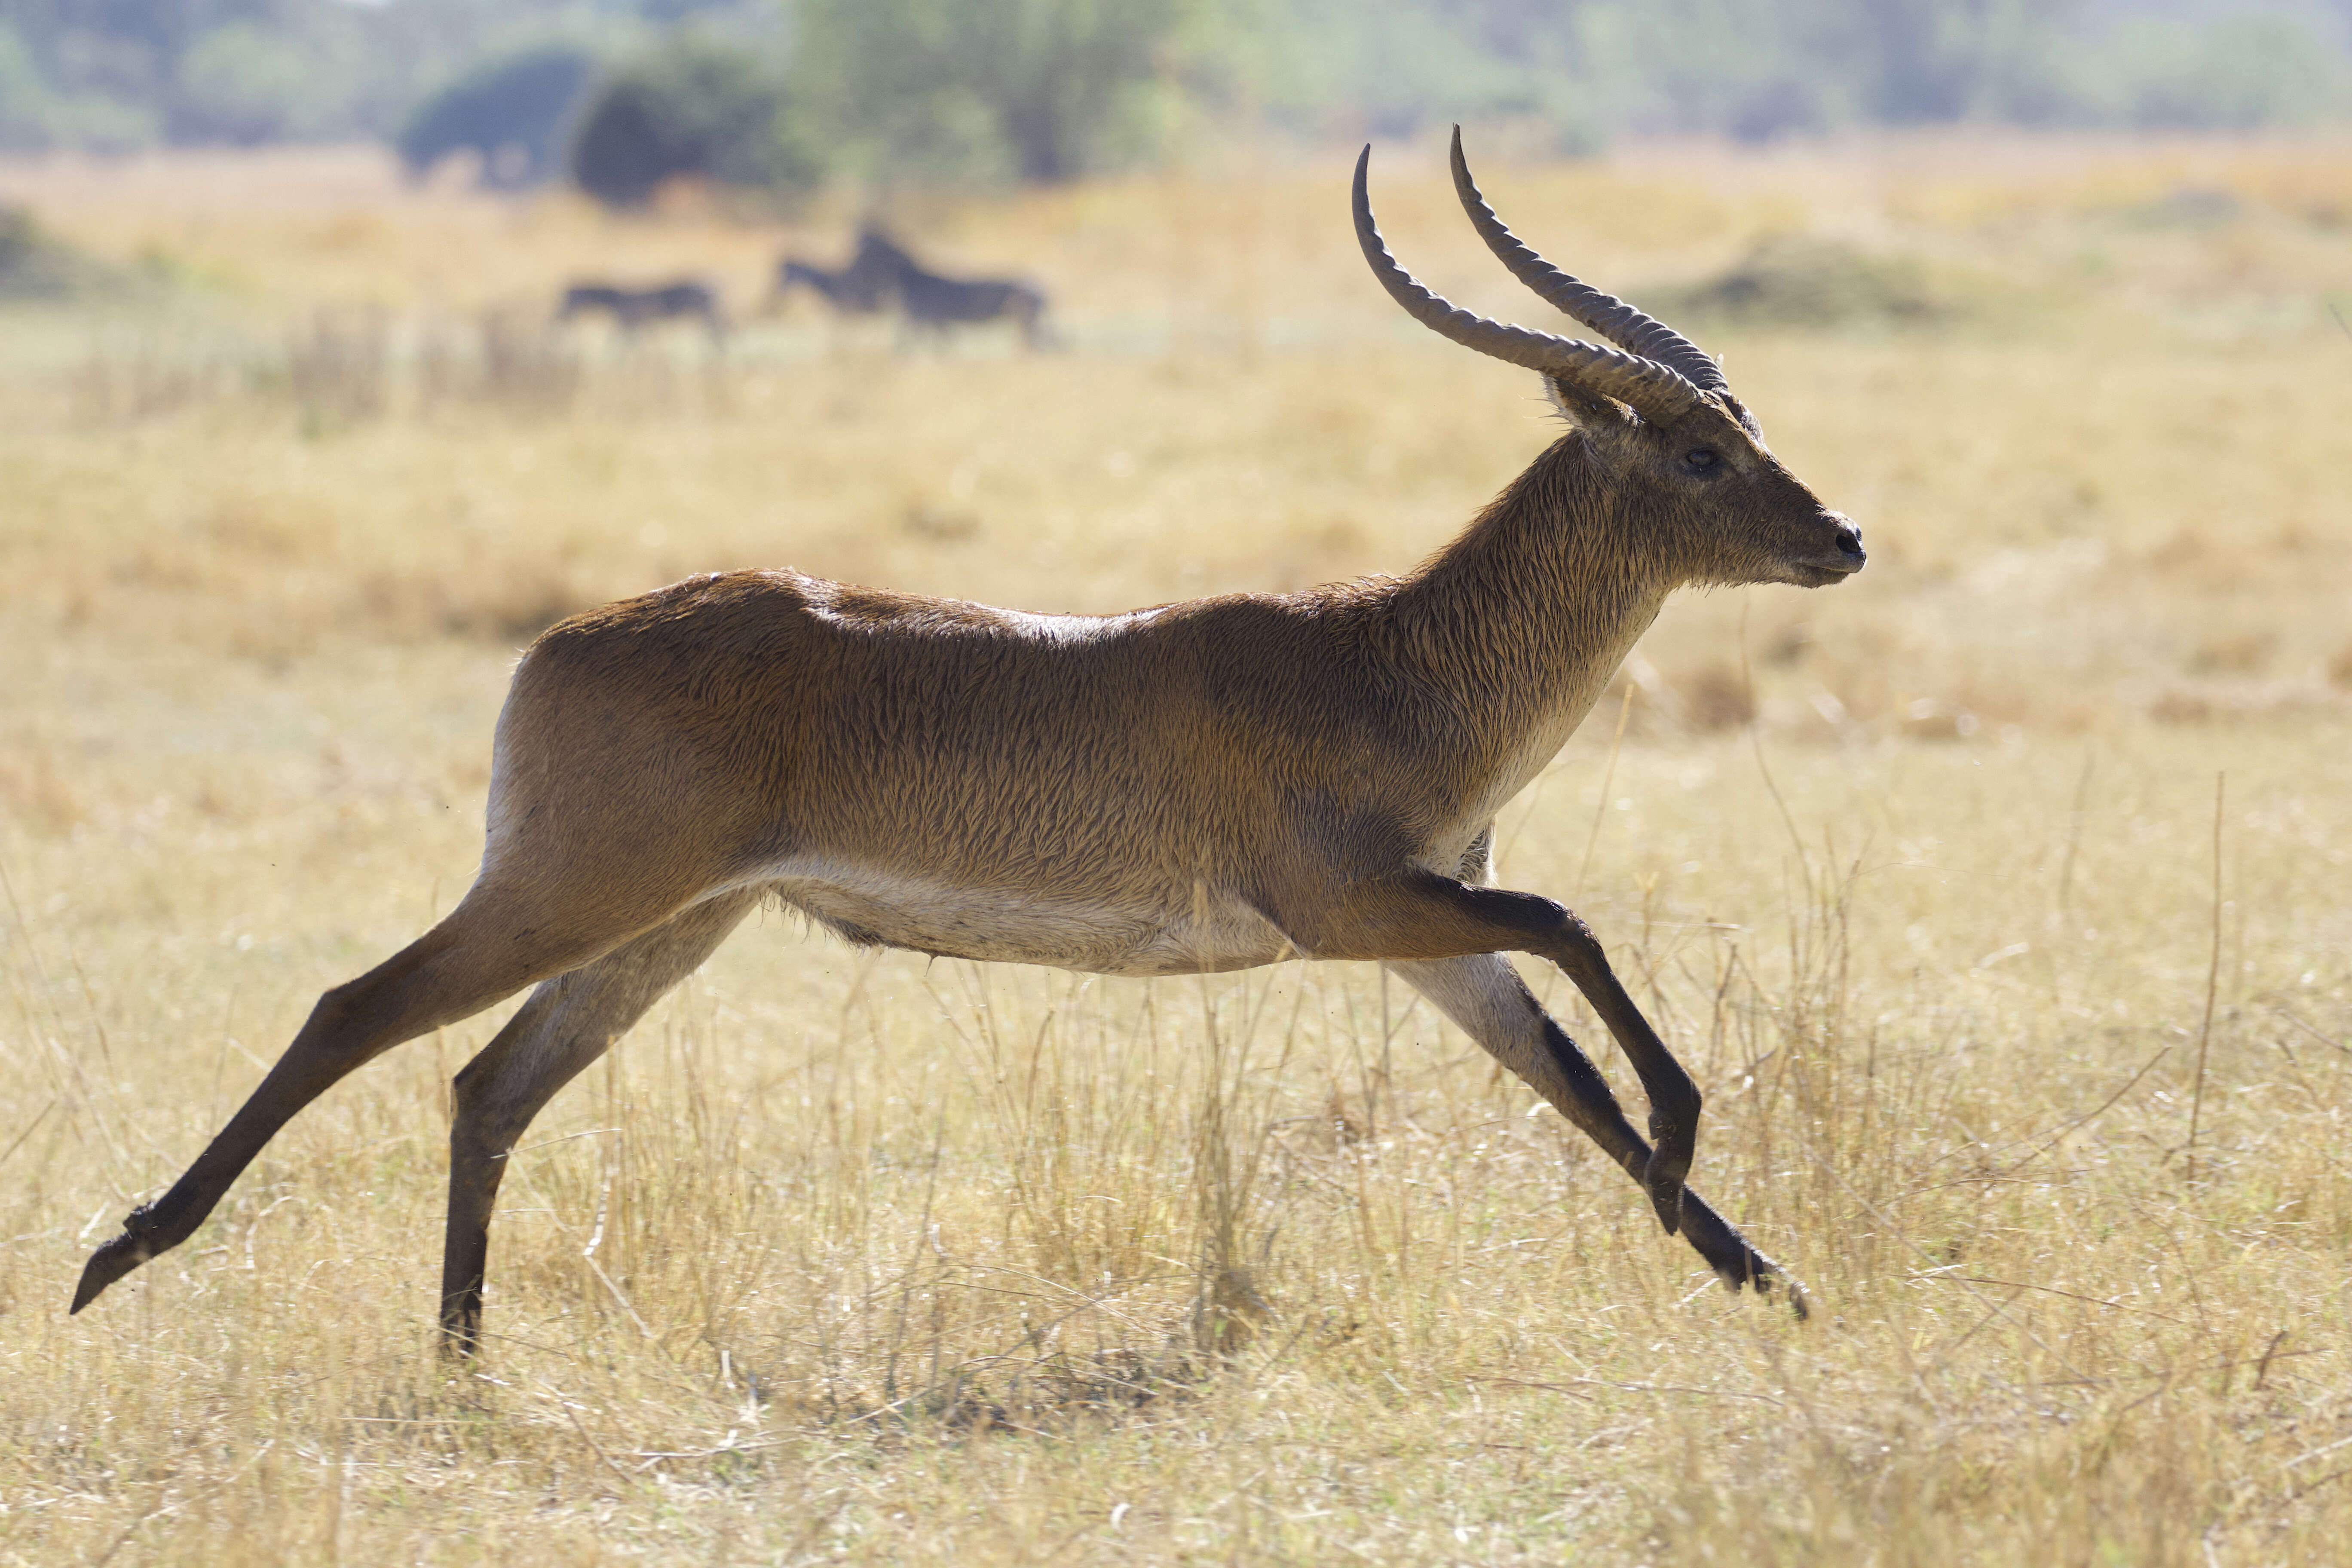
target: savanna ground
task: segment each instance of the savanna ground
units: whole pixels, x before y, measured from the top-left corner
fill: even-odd
[[[201,1149],[325,988],[377,962],[455,902],[476,860],[489,731],[516,647],[555,615],[698,571],[761,563],[1043,609],[1087,611],[1402,568],[1437,545],[1551,437],[1531,380],[1404,324],[1365,276],[1344,222],[1345,160],[1231,167],[900,215],[946,262],[1026,269],[1052,288],[1066,346],[1034,358],[983,332],[941,353],[793,309],[747,323],[721,361],[687,333],[630,346],[539,325],[567,278],[706,270],[745,309],[780,248],[843,249],[847,206],[779,225],[687,206],[638,221],[400,186],[363,153],[0,169],[0,187],[131,282],[78,305],[11,308],[0,337],[0,1558],[11,1562],[1391,1562],[2324,1563],[2352,1542],[2352,510],[2343,500],[2352,384],[2352,145],[1922,141],[1762,157],[1681,148],[1488,174],[1504,214],[1576,271],[1690,310],[1763,238],[1795,262],[1748,307],[1691,317],[1795,469],[1865,527],[1872,565],[1839,590],[1756,589],[1678,601],[1585,731],[1501,825],[1501,875],[1586,913],[1709,1096],[1695,1184],[1811,1286],[1812,1321],[1718,1289],[1625,1181],[1454,1031],[1363,965],[1141,984],[852,951],[777,917],[756,921],[551,1109],[516,1158],[494,1240],[487,1354],[461,1368],[432,1354],[448,1079],[506,1008],[393,1052],[298,1119],[194,1238],[71,1320],[63,1310],[84,1255]],[[1402,258],[1465,302],[1547,324],[1467,234],[1428,148],[1378,159],[1374,196]],[[1575,1033],[1605,1047],[1568,986],[1533,975]]]

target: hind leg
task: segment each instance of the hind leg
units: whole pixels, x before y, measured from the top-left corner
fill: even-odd
[[[490,1006],[524,987],[590,962],[674,912],[692,893],[687,887],[635,905],[594,904],[560,884],[531,893],[486,875],[445,921],[379,967],[323,994],[295,1039],[229,1122],[166,1194],[129,1215],[122,1232],[92,1254],[80,1279],[70,1310],[78,1313],[122,1276],[187,1238],[285,1122],[348,1074],[393,1047]]]
[[[509,1154],[535,1116],[566,1083],[599,1058],[653,1003],[701,964],[758,900],[757,889],[730,892],[696,905],[589,964],[542,984],[524,1006],[455,1079],[448,1215],[445,1245],[441,1315],[445,1348],[467,1354],[478,1346],[489,1223]]]

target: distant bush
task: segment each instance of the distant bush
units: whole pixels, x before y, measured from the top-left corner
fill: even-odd
[[[571,119],[599,62],[586,47],[564,43],[544,43],[478,63],[420,102],[394,139],[394,146],[412,174],[421,176],[444,159],[461,151],[479,155],[481,183],[499,189],[523,188],[551,177],[559,168]]]
[[[1645,302],[1669,318],[1754,327],[1822,328],[1853,323],[1894,324],[1928,321],[1962,313],[1962,302],[1933,279],[1916,260],[1905,257],[1871,254],[1835,241],[1809,236],[1785,235],[1766,238],[1729,269],[1695,287],[1644,295]]]
[[[250,145],[300,136],[313,128],[329,110],[318,101],[320,68],[292,36],[252,22],[233,22],[205,31],[178,59],[170,125],[177,140]]]
[[[2347,63],[2300,23],[2284,16],[2247,16],[2221,19],[2196,36],[2180,27],[2145,24],[2122,31],[2116,67],[2123,79],[2123,119],[2142,125],[2201,129],[2241,129],[2305,122],[2346,105]]]
[[[111,97],[60,91],[47,79],[23,32],[0,19],[0,150],[39,152],[60,146],[79,146],[105,152],[124,151],[148,143],[158,130],[152,111],[131,106]]]
[[[29,212],[18,207],[0,206],[0,300],[54,300],[114,286],[119,280],[112,270],[46,233]]]
[[[814,184],[823,172],[793,114],[781,68],[753,48],[688,32],[622,63],[593,89],[580,114],[569,153],[571,174],[583,190],[611,205],[640,205],[667,179],[689,174],[740,187],[796,189]]]
[[[39,150],[51,142],[46,112],[49,93],[33,59],[16,30],[0,21],[0,148],[14,150]]]
[[[1193,0],[805,0],[800,8],[795,79],[823,108],[825,121],[885,169],[920,168],[935,174],[1008,174],[1034,181],[1065,181],[1145,149],[1164,92],[1161,58],[1192,15],[1204,8]]]
[[[774,187],[809,178],[817,140],[791,127],[824,127],[824,158],[877,178],[1062,180],[1156,158],[1179,129],[1271,123],[1318,145],[1335,136],[1428,134],[1468,120],[1483,144],[1534,155],[1589,151],[1615,134],[1717,133],[1756,143],[1871,123],[1968,122],[2226,129],[2352,121],[2352,0],[0,0],[0,149],[121,151],[152,144],[390,137],[415,167],[461,149],[480,152],[491,184],[529,184],[563,166],[583,96],[600,90],[583,57],[660,39],[605,83],[584,176],[591,188],[643,195],[671,173]],[[561,36],[571,48],[518,47]]]

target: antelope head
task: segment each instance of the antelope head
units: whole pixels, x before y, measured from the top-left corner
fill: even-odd
[[[1353,185],[1354,221],[1361,247],[1377,278],[1408,314],[1451,341],[1541,374],[1552,403],[1582,437],[1584,450],[1612,491],[1634,552],[1655,563],[1670,583],[1713,585],[1779,583],[1815,588],[1842,581],[1864,565],[1860,530],[1824,504],[1770,452],[1754,416],[1732,393],[1718,363],[1684,335],[1630,305],[1559,269],[1512,235],[1488,205],[1467,170],[1457,126],[1450,154],[1457,195],[1480,237],[1510,271],[1542,299],[1615,346],[1597,344],[1492,321],[1454,306],[1420,283],[1391,257],[1375,224],[1368,196],[1369,144],[1360,157]]]

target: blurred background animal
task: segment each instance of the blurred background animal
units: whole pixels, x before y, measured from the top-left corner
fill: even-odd
[[[647,289],[633,289],[595,282],[574,283],[566,291],[554,317],[558,322],[567,322],[592,312],[608,313],[625,334],[633,335],[646,324],[688,319],[698,321],[715,343],[725,341],[726,321],[714,289],[698,280],[682,279]]]
[[[770,310],[777,309],[794,287],[806,286],[840,314],[874,315],[887,309],[895,296],[898,272],[887,258],[863,244],[849,264],[834,270],[792,257],[781,260],[768,303]]]
[[[864,229],[853,270],[891,279],[890,286],[911,331],[942,338],[955,326],[1006,321],[1017,325],[1029,347],[1045,346],[1045,296],[1036,288],[1020,279],[993,278],[955,279],[929,271],[877,227]]]
[[[954,279],[929,270],[878,226],[864,227],[852,260],[841,269],[826,269],[791,257],[782,261],[770,302],[774,307],[794,286],[808,286],[842,314],[874,314],[897,306],[910,331],[943,338],[952,327],[1005,321],[1016,325],[1030,348],[1046,346],[1050,340],[1044,320],[1046,302],[1043,292],[1028,282],[1013,279]]]

